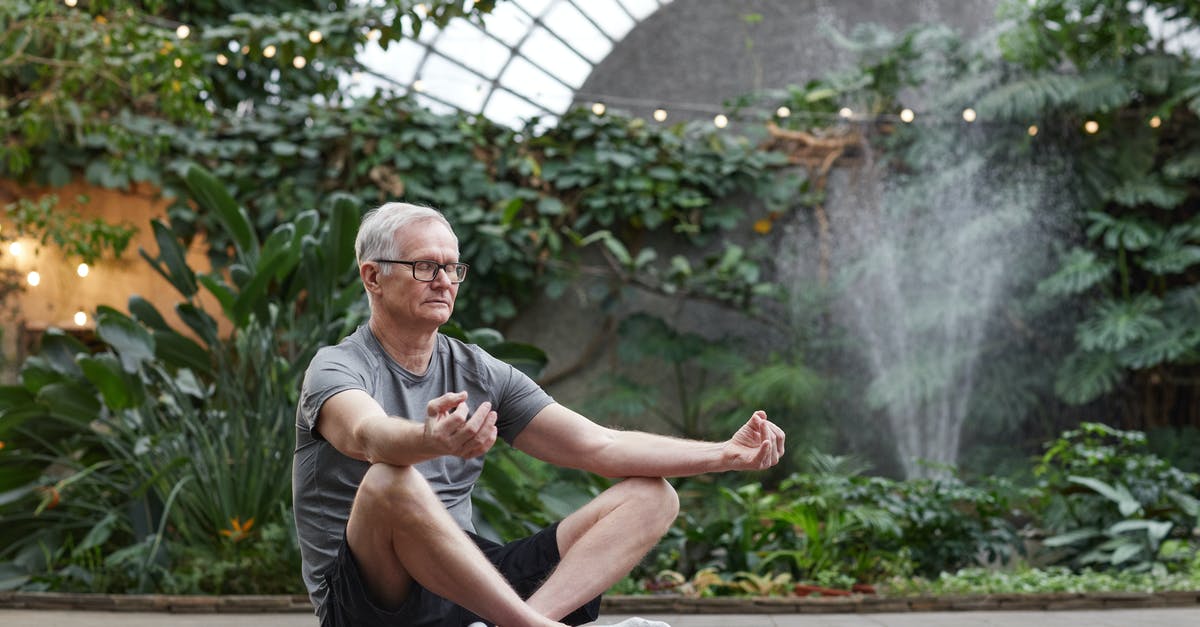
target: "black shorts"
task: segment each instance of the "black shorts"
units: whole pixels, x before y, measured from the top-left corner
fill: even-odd
[[[492,627],[491,623],[460,606],[427,590],[418,583],[414,582],[406,599],[398,609],[389,611],[381,608],[375,603],[361,579],[358,566],[344,537],[337,558],[326,574],[328,596],[319,613],[322,627],[466,627],[474,622],[481,622]],[[531,536],[502,545],[468,532],[471,537],[522,598],[527,598],[539,588],[560,560],[556,536],[557,522]],[[600,597],[597,597],[561,620],[568,625],[581,625],[595,621],[599,614]]]

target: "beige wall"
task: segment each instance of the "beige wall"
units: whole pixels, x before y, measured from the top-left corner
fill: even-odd
[[[156,189],[147,185],[138,185],[126,190],[111,190],[74,183],[55,190],[21,187],[9,181],[0,181],[0,205],[6,206],[20,198],[38,199],[45,194],[55,194],[63,207],[74,208],[86,219],[99,218],[111,223],[125,222],[134,226],[138,231],[120,258],[100,260],[91,266],[85,278],[77,275],[80,258],[69,258],[54,244],[41,245],[28,238],[17,238],[23,249],[21,256],[14,256],[9,248],[15,234],[7,214],[0,217],[0,268],[16,270],[21,289],[4,300],[0,309],[0,325],[3,329],[4,379],[11,380],[22,357],[22,341],[49,327],[58,327],[84,336],[93,328],[96,306],[105,305],[124,311],[129,297],[135,293],[154,303],[167,320],[182,330],[173,308],[182,299],[177,291],[138,254],[139,247],[156,256],[157,249],[150,223],[153,218],[165,219],[167,202],[160,198]],[[193,269],[206,271],[211,268],[204,253],[204,243],[198,238],[188,252],[188,263]],[[202,290],[201,305],[218,320],[222,320],[219,305]],[[29,286],[25,278],[30,270],[36,270],[42,279],[38,286]],[[75,312],[85,311],[89,320],[82,326],[73,322]],[[74,201],[80,194],[88,197],[85,205]]]

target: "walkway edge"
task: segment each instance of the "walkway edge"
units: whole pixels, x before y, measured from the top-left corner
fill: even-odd
[[[603,610],[610,613],[705,614],[800,614],[1014,610],[1066,610],[1191,607],[1200,606],[1200,590],[1189,591],[999,594],[927,597],[880,597],[869,595],[856,595],[844,597],[735,597],[698,599],[672,595],[650,596],[610,596],[603,599]],[[131,612],[212,613],[305,613],[313,611],[306,595],[240,595],[218,596],[188,595],[123,595],[45,592],[0,592],[0,609],[30,609]]]

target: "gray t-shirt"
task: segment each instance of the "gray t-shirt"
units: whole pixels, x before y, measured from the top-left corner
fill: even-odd
[[[418,377],[393,361],[366,324],[338,344],[318,350],[307,369],[297,410],[296,441],[293,464],[293,504],[303,564],[303,578],[315,607],[320,607],[328,594],[324,574],[336,558],[357,488],[370,464],[340,454],[316,429],[320,408],[333,394],[352,389],[364,390],[379,403],[388,415],[424,422],[427,402],[448,392],[467,390],[469,415],[484,401],[491,401],[496,412],[499,436],[510,443],[537,413],[554,401],[525,374],[489,355],[482,349],[439,334],[427,372]],[[483,457],[468,460],[447,456],[426,461],[415,466],[427,479],[457,523],[464,529],[473,530],[470,495],[483,466]]]

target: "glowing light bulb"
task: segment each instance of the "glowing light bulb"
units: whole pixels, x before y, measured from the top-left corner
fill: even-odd
[[[714,125],[718,128],[725,128],[728,123],[728,118],[723,114],[717,114],[713,120]]]
[[[1149,119],[1148,125],[1152,128],[1158,128],[1162,125],[1162,120],[1160,116],[1156,115]]]
[[[606,106],[601,102],[597,102],[592,105],[591,109],[594,114],[598,116],[604,115],[606,111]]]
[[[181,58],[178,58],[174,59],[173,64],[175,68],[180,68],[183,66],[183,62]]]
[[[791,111],[789,107],[785,106],[780,106],[775,112],[777,117],[784,118],[790,117]]]
[[[1030,125],[1027,130],[1028,135],[1032,137],[1037,135],[1039,131],[1037,125]]]
[[[307,64],[307,60],[303,56],[299,56],[294,57],[292,63],[296,69],[300,69],[304,68]]]
[[[969,123],[974,122],[977,118],[977,114],[975,110],[971,108],[967,108],[963,110],[962,115],[963,120]]]
[[[1085,132],[1091,134],[1096,134],[1099,130],[1099,123],[1093,120],[1089,120],[1085,122],[1084,127]]]
[[[323,39],[323,34],[318,30],[313,30],[308,33],[308,38],[311,43],[315,44],[320,43]]]
[[[88,316],[85,311],[81,309],[75,313],[73,318],[74,322],[77,326],[82,326],[88,323]]]
[[[219,54],[216,56],[216,60],[219,65],[224,66],[228,64],[228,57],[223,54]]]
[[[28,273],[26,278],[28,285],[35,287],[39,285],[41,279],[40,274],[36,271],[32,271]]]
[[[64,4],[68,7],[73,8],[77,6],[77,0],[64,0]]]
[[[665,109],[661,108],[656,108],[653,113],[653,117],[656,121],[661,122],[665,121],[668,117],[668,113]]]
[[[267,45],[263,50],[263,56],[266,58],[273,58],[276,54],[277,50],[276,46],[272,45]]]
[[[179,39],[187,39],[191,33],[190,28],[186,25],[181,24],[176,30],[176,34]]]
[[[19,242],[13,241],[9,246],[9,253],[15,257],[19,257],[23,255],[24,251],[22,244]]]
[[[80,263],[76,269],[77,275],[82,278],[88,276],[90,269],[88,263]]]
[[[844,107],[839,110],[839,116],[843,118],[851,118],[853,115],[853,110],[848,107]]]
[[[913,110],[906,108],[900,112],[899,116],[902,121],[906,123],[911,123],[915,118],[915,114]]]
[[[424,92],[425,86],[423,80],[417,79],[412,83],[412,87],[413,91],[420,92]]]

